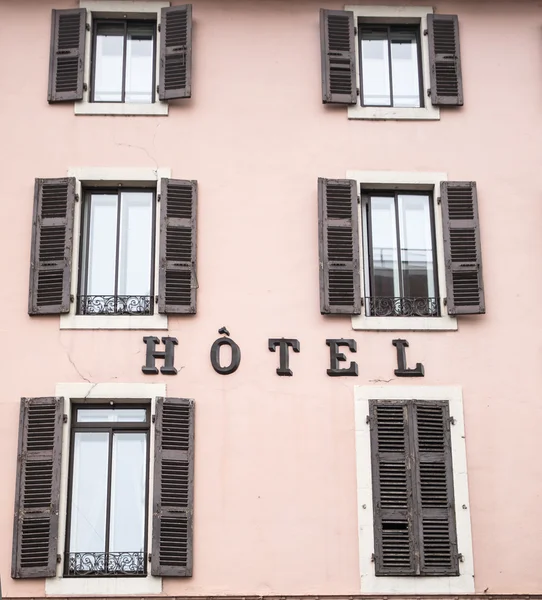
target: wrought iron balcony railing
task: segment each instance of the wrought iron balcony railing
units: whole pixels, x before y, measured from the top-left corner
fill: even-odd
[[[365,304],[368,316],[389,317],[398,317],[402,316],[415,317],[434,317],[439,316],[439,306],[440,302],[439,298],[415,297],[375,297],[365,297]]]
[[[78,315],[153,315],[153,300],[152,296],[116,295],[82,295],[78,297]]]
[[[145,559],[145,554],[142,552],[77,552],[66,554],[66,560],[65,577],[117,577],[128,576],[133,577],[142,576],[146,576]]]

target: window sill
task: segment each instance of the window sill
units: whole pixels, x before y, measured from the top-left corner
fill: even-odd
[[[45,579],[45,596],[81,596],[85,595],[116,596],[161,594],[162,590],[162,578],[149,576],[142,578],[143,577],[93,578],[66,578],[58,577]]]
[[[421,108],[404,108],[382,107],[362,107],[358,105],[348,107],[348,119],[355,119],[392,120],[440,120],[440,109],[431,105]]]
[[[95,330],[106,329],[141,330],[168,330],[168,320],[167,315],[156,314],[151,316],[123,315],[119,316],[111,315],[98,315],[94,316],[86,315],[76,315],[71,313],[66,315],[61,315],[60,322],[60,329],[91,329]]]
[[[151,104],[112,103],[95,103],[84,101],[74,103],[74,111],[76,115],[113,115],[130,116],[143,115],[154,116],[167,116],[169,107],[168,103],[158,101]]]
[[[434,317],[367,317],[364,315],[352,316],[352,329],[357,330],[404,331],[456,331],[458,328],[457,318],[448,316]]]

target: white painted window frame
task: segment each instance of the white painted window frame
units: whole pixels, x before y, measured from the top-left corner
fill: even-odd
[[[79,0],[79,7],[87,9],[87,25],[90,30],[86,32],[85,41],[84,81],[87,89],[83,91],[83,100],[74,102],[74,111],[76,115],[145,115],[164,116],[168,114],[168,103],[159,100],[156,88],[153,90],[155,102],[138,104],[134,103],[102,103],[90,102],[93,25],[93,18],[133,17],[155,15],[157,24],[156,33],[156,41],[155,84],[158,85],[160,61],[160,35],[159,28],[162,8],[171,6],[169,1],[155,0]]]
[[[90,185],[107,182],[113,186],[120,183],[133,185],[139,183],[156,182],[156,193],[159,193],[161,178],[171,178],[171,168],[123,168],[82,167],[68,169],[67,177],[76,177],[76,192],[81,200],[75,204],[71,283],[71,294],[75,300],[78,294],[80,239],[80,235],[82,220],[82,203],[83,199],[82,190],[83,184]],[[158,314],[155,302],[153,315],[140,316],[136,315],[76,315],[77,302],[70,302],[70,313],[60,315],[60,329],[115,329],[148,330],[168,330],[168,320],[167,315]],[[160,206],[157,204],[155,224],[155,245],[154,266],[155,296],[159,280]]]
[[[63,578],[68,502],[70,439],[72,401],[91,401],[107,399],[119,399],[119,401],[147,400],[151,408],[151,414],[155,415],[156,397],[166,397],[166,384],[154,383],[58,383],[54,395],[64,397],[64,412],[68,420],[64,426],[62,442],[61,479],[59,514],[58,549],[62,560],[57,565],[56,576],[45,580],[45,596],[118,596],[160,594],[162,590],[162,578],[150,576],[150,564],[147,564],[148,577],[74,578]],[[155,433],[151,423],[149,439],[149,476],[148,527],[149,553],[152,537],[153,475],[154,462],[153,458]]]
[[[421,88],[423,95],[424,107],[415,108],[385,107],[361,107],[361,95],[358,97],[357,104],[348,107],[348,119],[435,120],[440,119],[440,108],[432,105],[431,98],[427,96],[426,92],[430,87],[430,68],[428,38],[423,34],[427,27],[427,14],[433,13],[433,8],[429,6],[380,6],[346,5],[345,9],[354,13],[356,31],[359,31],[358,20],[365,18],[373,20],[380,19],[384,22],[392,20],[396,22],[401,19],[408,21],[419,20],[420,24],[420,39],[422,63],[421,70],[423,80]],[[357,87],[361,94],[361,80],[358,32],[355,36],[356,72],[356,79]]]
[[[474,594],[474,570],[466,453],[462,389],[458,386],[355,386],[355,420],[359,553],[361,588],[362,594],[399,594],[403,595],[434,594],[444,595],[455,594]],[[369,411],[369,400],[383,400],[386,399],[445,400],[449,402],[450,416],[454,418],[454,424],[450,426],[451,438],[455,510],[457,533],[458,551],[463,557],[459,564],[460,576],[451,577],[376,577],[372,555],[374,551],[374,516],[371,459],[370,425],[366,422]]]
[[[433,206],[435,230],[435,251],[437,262],[437,276],[440,300],[440,317],[382,317],[366,316],[366,307],[362,305],[362,314],[352,316],[352,327],[356,330],[409,331],[457,330],[458,326],[456,317],[449,316],[444,301],[446,294],[446,283],[443,236],[443,225],[441,208],[438,202],[441,181],[448,181],[447,173],[431,172],[360,171],[356,170],[347,170],[346,179],[352,179],[356,181],[358,194],[365,188],[390,190],[399,189],[406,185],[410,189],[431,190],[433,195]],[[362,299],[369,296],[369,286],[368,275],[366,271],[365,246],[362,205],[358,204],[358,220],[360,235],[360,251],[361,289]]]

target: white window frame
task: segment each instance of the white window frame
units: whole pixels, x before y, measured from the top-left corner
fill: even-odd
[[[433,13],[433,8],[429,6],[380,6],[346,5],[345,9],[354,13],[356,31],[359,31],[358,20],[365,18],[373,20],[380,19],[384,22],[392,20],[398,22],[403,19],[407,22],[420,21],[420,38],[422,65],[420,70],[423,78],[422,92],[424,96],[424,107],[415,108],[387,107],[367,107],[361,106],[361,82],[359,47],[359,40],[358,33],[355,34],[356,76],[357,88],[360,92],[356,105],[348,106],[348,119],[382,119],[400,120],[404,119],[417,120],[440,120],[440,108],[432,105],[430,97],[425,94],[430,87],[430,68],[428,39],[424,32],[427,28],[427,14]]]
[[[458,386],[355,386],[355,418],[359,557],[362,594],[399,594],[403,595],[434,594],[444,595],[455,594],[474,594],[474,570],[466,453],[462,389]],[[450,426],[452,453],[454,495],[458,550],[462,555],[459,565],[460,575],[447,577],[376,577],[375,572],[375,563],[371,560],[374,549],[374,520],[370,426],[366,419],[369,414],[369,401],[386,399],[445,400],[449,402],[450,416],[454,418],[454,424]]]
[[[45,596],[80,596],[84,595],[117,596],[158,594],[162,593],[162,577],[153,577],[150,573],[150,564],[147,564],[147,577],[66,578],[63,577],[68,503],[70,440],[70,427],[72,400],[94,401],[98,399],[119,399],[119,401],[147,400],[151,408],[151,414],[155,415],[156,397],[167,397],[166,384],[150,383],[60,383],[56,385],[55,395],[64,397],[64,412],[68,419],[64,427],[62,442],[61,482],[59,512],[58,551],[61,557],[61,562],[57,564],[56,576],[45,580]],[[148,528],[147,535],[150,545],[152,538],[152,526],[154,447],[155,431],[151,425],[149,439],[149,473]]]
[[[85,40],[85,50],[84,81],[87,89],[83,91],[83,100],[74,102],[74,111],[76,115],[152,115],[159,116],[168,114],[168,103],[160,101],[155,86],[153,103],[122,103],[90,102],[92,49],[93,29],[93,18],[111,18],[116,17],[125,18],[155,15],[157,24],[156,33],[156,42],[155,84],[158,85],[160,61],[160,35],[159,28],[162,8],[171,6],[169,1],[153,0],[110,0],[79,0],[79,7],[87,9],[86,24],[89,29],[86,33]]]
[[[171,168],[105,168],[84,167],[68,169],[68,177],[76,177],[76,193],[81,200],[75,203],[72,260],[71,287],[71,294],[75,300],[78,294],[79,270],[80,236],[82,220],[82,185],[94,185],[106,182],[113,186],[119,183],[129,184],[146,183],[150,181],[155,181],[157,186],[156,193],[160,193],[160,186],[161,178],[171,178]],[[159,314],[154,302],[154,315],[76,315],[77,302],[70,302],[70,313],[60,315],[60,329],[112,329],[165,330],[169,327],[167,315]],[[155,232],[154,278],[155,284],[154,295],[156,296],[159,280],[160,212],[158,204],[156,211]]]
[[[442,212],[438,200],[440,193],[440,185],[442,181],[448,181],[447,173],[428,172],[362,171],[350,170],[346,172],[346,179],[352,179],[356,181],[358,195],[363,188],[390,190],[401,189],[406,185],[409,189],[432,190],[433,200],[435,235],[435,252],[437,263],[437,277],[440,300],[440,317],[387,317],[365,316],[366,307],[362,305],[362,314],[352,316],[352,329],[359,330],[407,331],[421,330],[425,331],[438,330],[457,330],[458,326],[456,318],[449,315],[444,301],[446,294],[446,283],[443,236]],[[369,283],[366,271],[365,248],[363,225],[363,212],[362,205],[358,204],[358,220],[360,236],[360,274],[362,299],[369,296]]]

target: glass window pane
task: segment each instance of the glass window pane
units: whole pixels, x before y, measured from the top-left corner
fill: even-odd
[[[127,42],[125,98],[125,102],[130,103],[152,103],[153,99],[154,44],[154,27],[151,25],[128,25]]]
[[[399,268],[397,256],[397,240],[395,206],[394,198],[373,196],[370,200],[371,232],[372,244],[372,270],[374,286],[371,294],[376,297],[400,297],[399,276]]]
[[[111,492],[110,541],[110,552],[144,552],[145,525],[146,468],[147,438],[146,433],[115,433],[113,437]]]
[[[69,552],[105,552],[105,541],[107,490],[109,436],[108,432],[76,432],[74,437],[71,512],[70,541]]]
[[[146,422],[146,409],[120,408],[107,408],[103,408],[77,409],[77,422]]]
[[[121,196],[121,218],[119,264],[119,295],[134,295],[149,296],[151,280],[152,228],[152,215],[153,193],[149,192],[123,192]]]
[[[420,107],[419,65],[418,62],[418,50],[417,37],[414,31],[395,30],[391,29],[391,38],[392,74],[393,100],[394,107]]]
[[[102,24],[98,26],[96,37],[95,57],[95,67],[93,93],[93,100],[96,102],[118,102],[122,101],[122,83],[124,48],[124,25]]]
[[[90,220],[88,238],[88,256],[87,295],[113,295],[115,290],[115,268],[116,246],[117,214],[117,195],[93,193],[90,202]]]
[[[362,59],[362,73],[363,105],[374,106],[389,106],[391,103],[389,69],[389,58],[387,30],[383,31],[366,30],[362,32],[362,47],[361,51]]]
[[[433,250],[432,231],[430,207],[430,197],[426,195],[407,195],[403,194],[398,196],[398,202],[400,227],[402,275],[403,279],[404,297],[434,298],[436,296],[435,289],[435,267]]]

